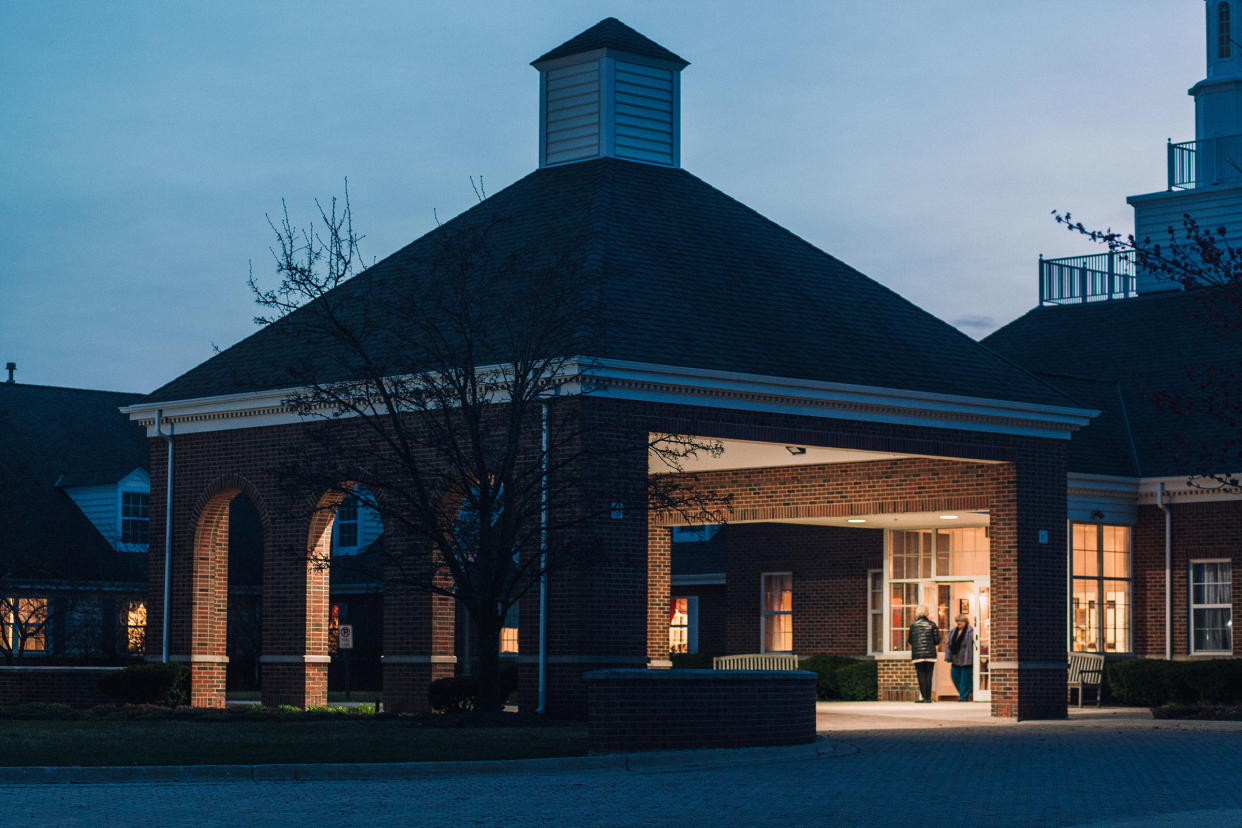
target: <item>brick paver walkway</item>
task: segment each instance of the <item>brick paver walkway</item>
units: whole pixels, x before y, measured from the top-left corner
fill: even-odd
[[[0,787],[0,811],[12,825],[191,824],[548,825],[902,825],[907,826],[1012,825],[1179,825],[1242,826],[1242,733],[1237,728],[1180,730],[1155,722],[1093,720],[1090,724],[997,724],[970,721],[967,712],[951,713],[947,707],[916,729],[843,729],[827,734],[834,751],[825,758],[696,769],[663,766],[630,772],[614,769],[547,774],[508,773],[399,781],[246,782],[175,784],[45,785]]]

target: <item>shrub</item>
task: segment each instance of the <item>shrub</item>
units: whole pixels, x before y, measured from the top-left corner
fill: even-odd
[[[841,668],[858,663],[858,659],[842,656],[823,654],[818,654],[802,660],[798,664],[799,669],[818,673],[816,698],[823,700],[836,699],[841,698],[838,674]]]
[[[71,720],[83,718],[84,712],[64,703],[25,702],[0,709],[0,718],[9,719],[34,720]]]
[[[432,682],[429,688],[429,705],[433,711],[447,713],[469,712],[479,710],[480,683],[477,675],[467,675],[447,677]],[[518,680],[517,663],[505,662],[500,666],[500,686],[501,702],[503,705],[517,688]]]
[[[189,670],[184,664],[166,663],[142,663],[104,676],[99,683],[99,688],[102,693],[123,703],[132,704],[154,704],[169,707],[175,707],[187,704],[190,696]]]
[[[864,701],[875,701],[878,695],[877,663],[872,660],[860,660],[855,663],[843,666],[838,669],[836,674],[840,695],[843,700]]]
[[[1157,659],[1138,659],[1129,661],[1115,662],[1107,664],[1107,677],[1113,696],[1121,703],[1139,706],[1154,707],[1171,704],[1199,703],[1204,704],[1229,704],[1242,702],[1242,659],[1226,659],[1203,661],[1169,661]]]

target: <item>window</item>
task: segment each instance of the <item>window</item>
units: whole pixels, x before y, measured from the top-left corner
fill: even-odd
[[[1223,2],[1218,5],[1218,18],[1217,22],[1218,30],[1218,58],[1229,58],[1231,54],[1231,17],[1229,4]]]
[[[500,653],[505,654],[519,654],[519,606],[516,602],[508,610],[502,623],[500,643]]]
[[[357,499],[353,493],[345,496],[338,508],[335,517],[338,547],[352,548],[357,546],[359,541],[359,512]]]
[[[883,575],[882,570],[868,570],[868,652],[873,653],[882,652],[884,648],[883,627],[884,618],[883,595]]]
[[[698,597],[694,596],[672,597],[670,605],[669,636],[669,654],[692,654],[698,652]]]
[[[949,587],[943,583],[937,586],[934,598],[929,594],[920,602],[920,592],[923,585],[932,580],[965,581],[990,574],[990,543],[988,526],[951,529],[929,529],[892,531],[888,533],[888,604],[883,607],[883,584],[872,581],[869,589],[882,593],[869,599],[872,614],[877,612],[875,624],[881,623],[887,612],[890,635],[888,643],[890,651],[908,651],[907,630],[915,619],[915,612],[919,603],[927,603],[942,626],[949,626]],[[873,640],[883,641],[884,631],[870,630]]]
[[[763,652],[792,652],[792,573],[764,573],[762,577],[762,596],[761,639]]]
[[[145,648],[147,613],[145,603],[141,600],[129,600],[124,603],[124,615],[123,619],[126,638],[126,653],[140,655],[145,653]]]
[[[145,492],[123,492],[121,504],[121,541],[125,543],[145,545],[149,543],[149,494]]]
[[[1191,653],[1232,653],[1232,601],[1231,562],[1227,560],[1192,560],[1190,564]]]
[[[1081,523],[1073,523],[1071,533],[1070,645],[1073,651],[1106,653],[1131,651],[1131,531],[1129,527]]]
[[[31,653],[45,653],[47,648],[48,600],[41,597],[5,597],[0,600],[0,649],[6,652],[22,654]]]

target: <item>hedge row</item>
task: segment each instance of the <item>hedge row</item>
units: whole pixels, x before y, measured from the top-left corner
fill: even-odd
[[[428,694],[429,705],[433,711],[445,713],[471,712],[479,709],[480,685],[478,675],[460,675],[435,680],[430,684]],[[505,703],[510,695],[517,689],[518,679],[517,665],[512,662],[504,662],[500,669],[500,682],[501,704]]]
[[[154,705],[173,708],[188,704],[190,697],[190,672],[186,664],[153,662],[134,665],[106,675],[99,682],[99,688],[102,693],[123,704]]]
[[[1169,704],[1242,704],[1242,659],[1227,659],[1204,661],[1170,661],[1154,659],[1127,660],[1107,664],[1107,680],[1114,699],[1124,704],[1153,707]]]

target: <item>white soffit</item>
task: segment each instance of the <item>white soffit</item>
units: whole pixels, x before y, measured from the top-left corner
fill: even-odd
[[[824,526],[834,526],[863,529],[911,530],[918,529],[948,529],[974,527],[985,527],[990,525],[990,514],[986,511],[955,511],[951,512],[916,512],[848,515],[837,517],[825,517],[753,521],[767,523],[787,523]],[[955,519],[944,519],[942,515],[955,515]],[[750,522],[730,520],[731,524]]]
[[[767,468],[830,464],[867,462],[929,456],[911,454],[878,452],[852,449],[832,448],[801,445],[795,446],[773,443],[736,440],[714,440],[710,438],[699,438],[705,443],[719,442],[725,451],[717,458],[703,453],[680,460],[683,472],[696,473],[753,468]],[[656,474],[674,471],[657,457],[653,456],[649,460],[649,473]],[[804,453],[790,452],[791,447]]]

